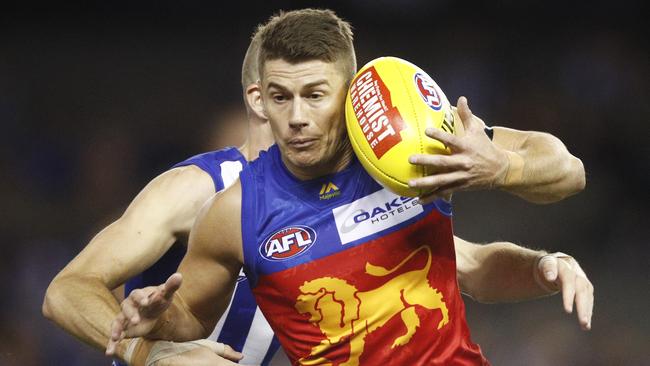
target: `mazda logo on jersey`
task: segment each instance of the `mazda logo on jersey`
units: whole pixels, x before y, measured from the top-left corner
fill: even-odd
[[[289,259],[295,257],[308,250],[316,242],[316,234],[315,230],[307,226],[297,225],[284,228],[269,236],[259,248],[260,253],[263,258],[273,261],[279,261]]]

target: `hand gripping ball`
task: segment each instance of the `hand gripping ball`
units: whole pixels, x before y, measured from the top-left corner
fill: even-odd
[[[380,57],[366,64],[355,76],[350,85],[347,96],[345,109],[347,130],[354,152],[364,167],[373,178],[388,189],[402,196],[414,197],[427,193],[407,186],[410,179],[422,177],[434,173],[422,166],[409,164],[408,157],[414,154],[448,154],[449,150],[440,142],[425,135],[425,129],[431,127],[442,129],[450,133],[454,133],[454,113],[449,102],[443,92],[428,74],[408,61],[393,57]]]

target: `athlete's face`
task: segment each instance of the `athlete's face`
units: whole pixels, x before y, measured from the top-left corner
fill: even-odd
[[[275,140],[281,150],[284,163],[298,178],[310,178],[340,170],[349,161],[350,147],[346,134],[344,116],[344,105],[347,88],[347,80],[340,64],[314,60],[292,64],[279,59],[266,61],[264,65],[262,87],[262,99],[266,115],[269,119]]]

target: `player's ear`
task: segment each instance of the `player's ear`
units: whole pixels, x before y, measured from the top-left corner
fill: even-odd
[[[268,119],[266,115],[262,101],[261,88],[258,83],[254,83],[247,86],[245,91],[245,95],[246,101],[250,109],[256,114],[258,118],[265,120]]]

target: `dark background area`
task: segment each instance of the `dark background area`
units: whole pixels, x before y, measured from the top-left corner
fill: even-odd
[[[507,1],[483,2],[366,0],[321,2],[238,2],[231,4],[203,1],[125,1],[74,3],[41,6],[29,1],[4,4],[0,16],[0,178],[2,251],[0,258],[0,365],[109,365],[100,352],[78,342],[40,316],[40,304],[49,281],[104,226],[118,217],[132,198],[148,181],[175,163],[201,151],[239,144],[244,118],[239,79],[241,64],[253,28],[278,10],[314,6],[331,8],[354,25],[359,65],[385,54],[405,58],[429,72],[453,102],[461,95],[468,96],[472,110],[490,124],[549,132],[560,138],[574,155],[582,159],[587,173],[586,190],[557,204],[536,206],[500,192],[469,192],[455,195],[455,225],[458,236],[481,242],[505,239],[531,247],[570,253],[578,259],[595,286],[595,309],[592,332],[581,332],[574,316],[564,315],[559,296],[526,303],[485,305],[466,299],[468,318],[474,339],[494,365],[648,365],[649,361],[650,317],[646,314],[650,301],[649,249],[650,130],[647,123],[650,106],[650,66],[647,19],[648,5],[640,1]]]

